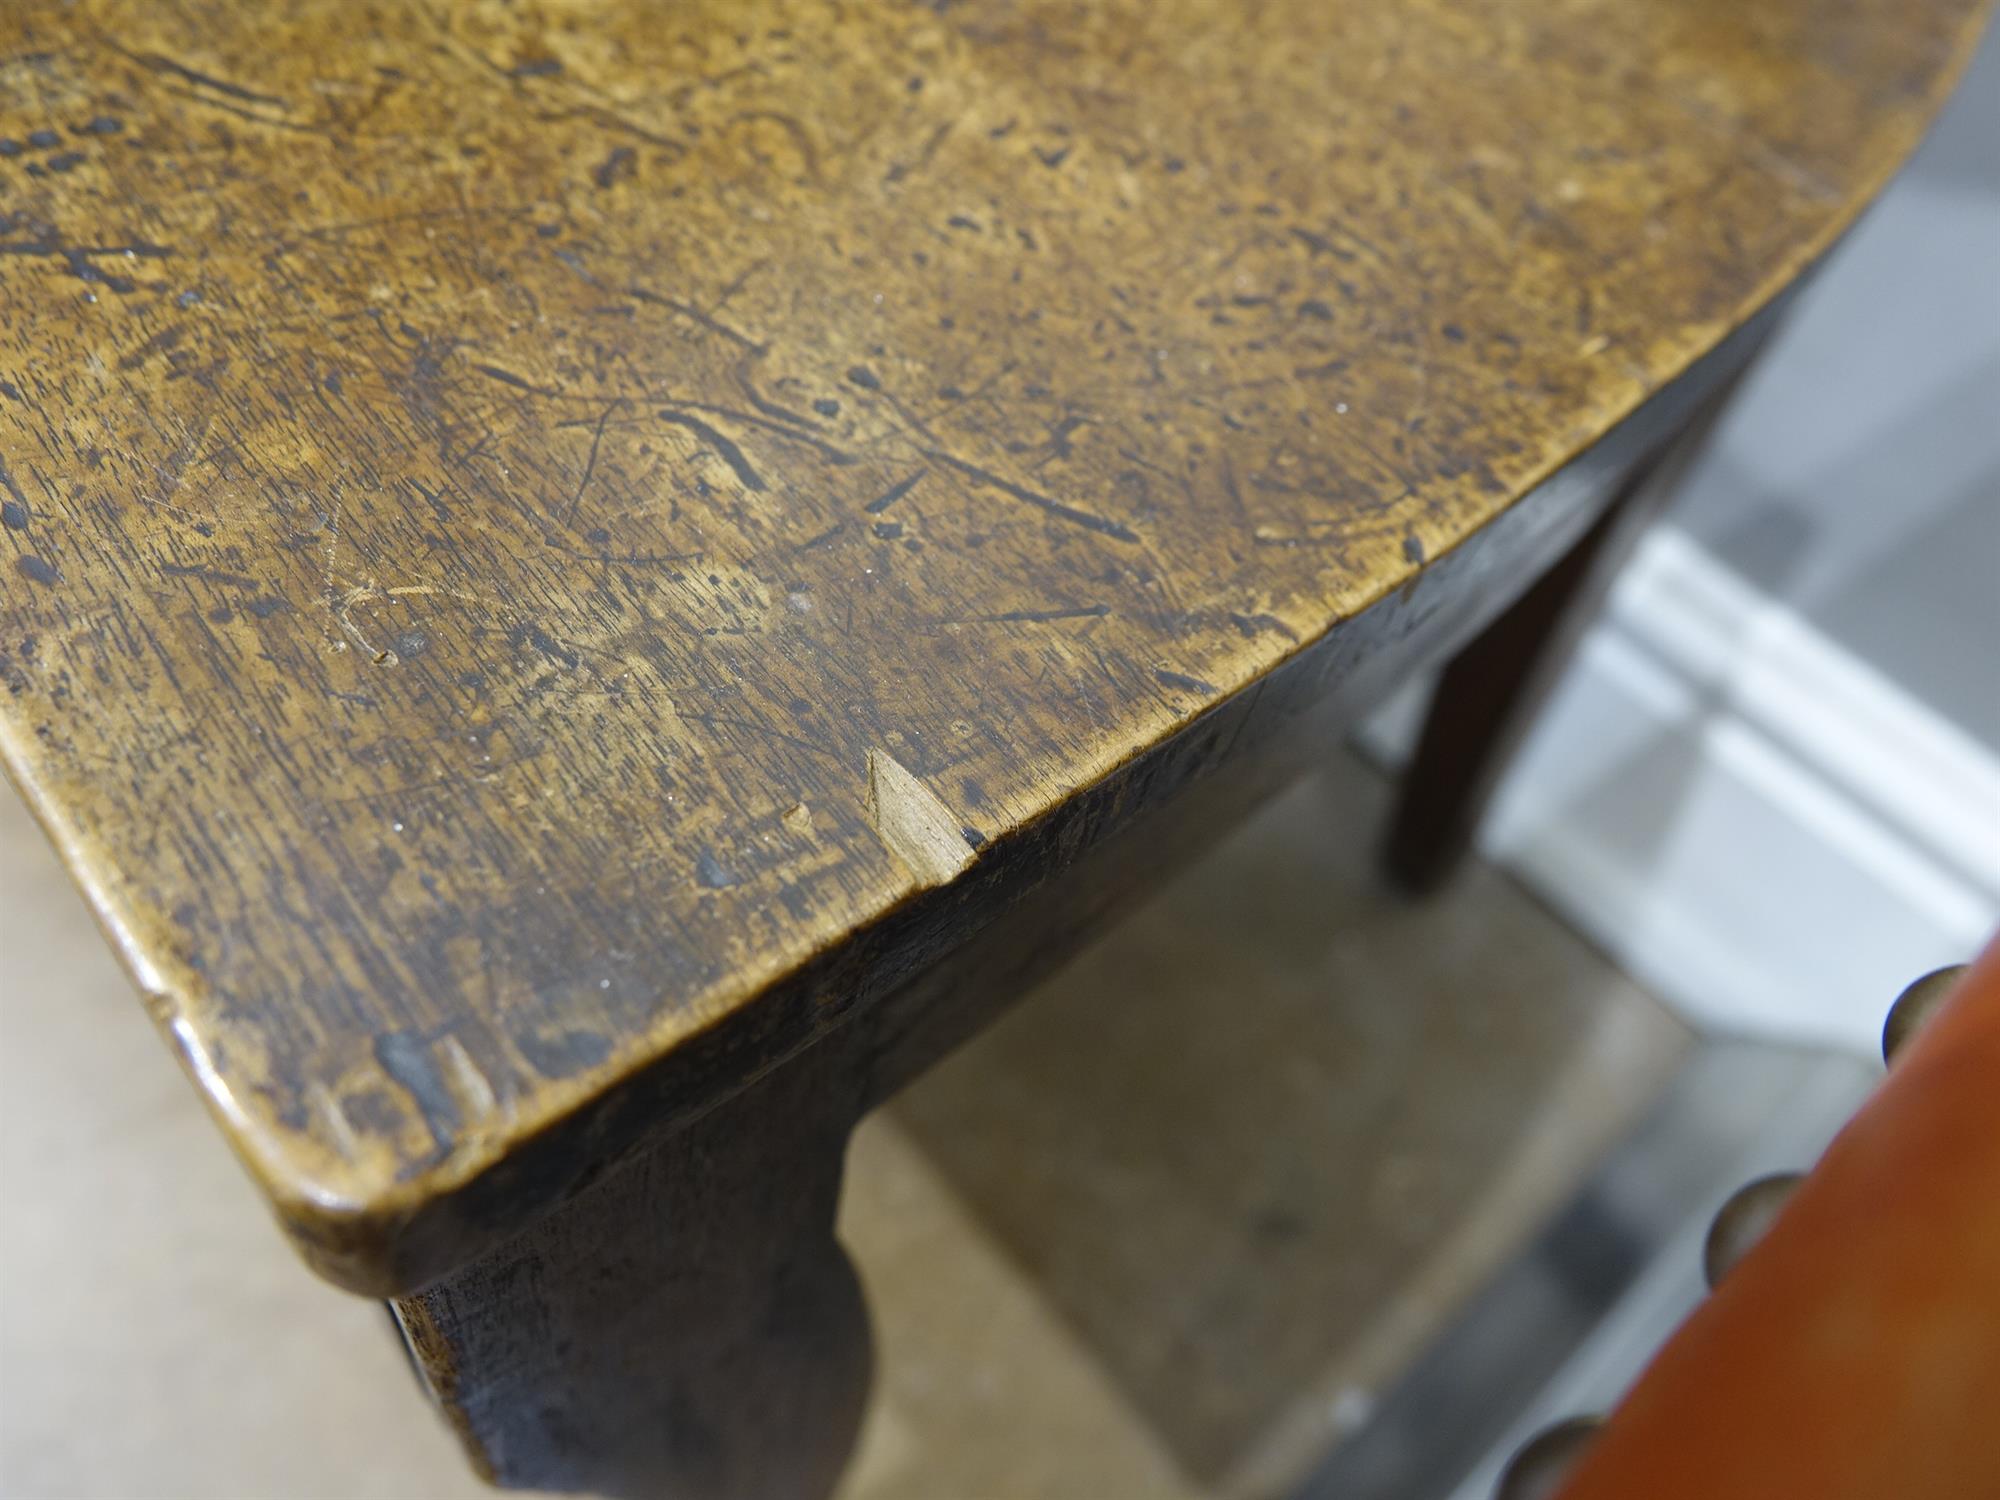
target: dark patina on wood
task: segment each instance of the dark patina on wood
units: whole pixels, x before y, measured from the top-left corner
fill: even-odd
[[[232,1139],[312,1262],[351,1288],[407,1292],[490,1250],[607,1165],[869,1007],[1233,744],[1281,674],[1328,691],[1378,676],[1513,596],[1589,518],[1491,523],[1737,328],[1832,240],[1912,144],[1971,40],[1971,0],[1206,3],[466,5],[27,0],[0,22],[0,749]]]
[[[1632,517],[1631,478],[1676,466],[1778,315],[1775,304],[1487,528],[1479,547],[1456,549],[1349,629],[1289,658],[1257,683],[1075,796],[927,899],[904,904],[866,937],[808,966],[800,992],[843,996],[845,1022],[626,1166],[623,1151],[744,1070],[743,1059],[691,1045],[647,1070],[596,1116],[595,1153],[584,1163],[559,1133],[543,1137],[447,1207],[455,1220],[494,1183],[514,1215],[536,1194],[551,1202],[580,1170],[589,1186],[532,1227],[397,1305],[416,1366],[482,1472],[503,1485],[710,1500],[828,1492],[853,1437],[868,1363],[866,1334],[842,1254],[827,1232],[834,1184],[853,1123],[993,1018],[1161,879],[1237,823],[1258,800],[1319,762],[1338,733],[1420,663],[1485,627],[1460,662],[1497,634],[1511,640],[1510,613],[1488,624],[1526,564],[1547,555],[1597,557],[1605,515]],[[1435,777],[1427,795],[1450,795],[1449,778]]]
[[[832,1233],[845,1145],[854,1118],[850,1070],[790,1068],[746,1089],[656,1151],[444,1281],[395,1306],[419,1373],[485,1476],[508,1487],[583,1491],[638,1500],[743,1500],[824,1495],[833,1488],[861,1423],[873,1358],[858,1278]]]

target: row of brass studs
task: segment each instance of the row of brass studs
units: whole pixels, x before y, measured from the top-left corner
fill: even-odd
[[[1704,1244],[1703,1267],[1707,1284],[1712,1291],[1764,1236],[1805,1174],[1785,1171],[1758,1178],[1738,1189],[1716,1213]],[[1604,1419],[1592,1415],[1568,1418],[1547,1428],[1523,1445],[1510,1460],[1496,1488],[1495,1500],[1553,1500],[1596,1437]],[[1953,965],[1928,973],[1905,988],[1891,1008],[1884,1028],[1882,1046],[1885,1064],[1891,1064],[1965,974],[1967,965]]]

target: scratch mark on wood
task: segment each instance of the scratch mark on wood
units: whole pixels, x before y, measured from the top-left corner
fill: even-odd
[[[1179,690],[1197,693],[1207,696],[1215,696],[1219,690],[1213,685],[1199,678],[1166,669],[1156,669],[1154,675],[1161,684]]]
[[[788,744],[799,750],[825,759],[839,761],[837,753],[823,746],[756,721],[687,710],[680,715],[687,721],[712,728],[717,727],[738,729],[762,739]]]
[[[499,1103],[491,1082],[456,1036],[448,1035],[437,1045],[447,1082],[463,1109],[464,1117],[476,1132],[486,1122],[492,1122],[499,1113]]]
[[[1026,609],[969,617],[972,622],[979,623],[1052,622],[1072,619],[1103,618],[1111,613],[1109,606],[1099,603],[1080,607],[1036,610]]]
[[[664,408],[656,412],[660,419],[690,430],[710,444],[747,490],[762,492],[768,487],[736,443],[705,422],[678,410]]]
[[[169,352],[184,338],[185,330],[178,326],[169,326],[152,335],[138,348],[120,358],[116,367],[121,371],[136,370],[155,354]]]
[[[687,302],[635,284],[626,288],[626,294],[641,302],[663,307],[709,331],[755,353],[763,353],[765,346],[756,340]]]
[[[865,505],[864,510],[871,514],[879,514],[909,493],[924,476],[925,471],[920,471],[892,485],[890,489]]]
[[[282,109],[290,109],[287,101],[202,73],[175,60],[157,53],[132,53],[112,43],[113,48],[150,71],[171,74],[192,85],[209,89],[239,101],[263,104]]]
[[[569,506],[563,518],[563,525],[567,527],[572,525],[594,474],[604,430],[614,412],[626,404],[621,397],[604,408],[596,422],[585,466]]]
[[[1299,639],[1298,635],[1280,619],[1268,613],[1247,614],[1231,613],[1229,617],[1231,623],[1245,639],[1254,639],[1261,631],[1272,630],[1295,642]]]
[[[362,1155],[362,1146],[339,1100],[324,1081],[315,1080],[306,1088],[306,1098],[309,1108],[319,1121],[338,1152],[351,1162]]]
[[[953,468],[978,484],[998,490],[1070,523],[1117,540],[1134,543],[1141,541],[1137,534],[1123,524],[1074,507],[1016,484],[971,463],[943,451],[927,450],[925,455],[934,462]]]

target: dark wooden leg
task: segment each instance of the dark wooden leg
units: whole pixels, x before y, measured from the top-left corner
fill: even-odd
[[[1463,862],[1499,780],[1647,522],[1675,488],[1753,361],[1755,353],[1694,412],[1679,433],[1637,463],[1597,522],[1545,575],[1448,663],[1440,677],[1415,755],[1405,773],[1382,857],[1388,876],[1414,894],[1440,887]]]
[[[419,1370],[483,1474],[503,1486],[664,1500],[817,1500],[833,1488],[849,1453],[865,1406],[872,1359],[867,1316],[856,1275],[832,1232],[844,1152],[854,1116],[844,1075],[809,1066],[790,1064],[684,1130],[652,1157],[619,1169],[510,1245],[395,1306]]]

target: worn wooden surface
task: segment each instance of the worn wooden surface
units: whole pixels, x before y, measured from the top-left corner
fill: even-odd
[[[1310,647],[1327,683],[1364,672],[1415,577],[1450,549],[1474,578],[1495,516],[1683,370],[1826,246],[1911,145],[1970,42],[1974,0],[1519,0],[955,6],[273,3],[27,0],[0,18],[0,750],[244,1158],[321,1270],[372,1291],[420,1285],[589,1175],[593,1154],[795,1051],[858,1003],[858,974],[912,972],[980,919],[961,887],[1013,894],[1148,793],[1136,772],[1100,818],[1062,821],[1081,796],[1256,696],[1246,690]],[[1487,559],[1486,589],[1553,556],[1554,539]]]

